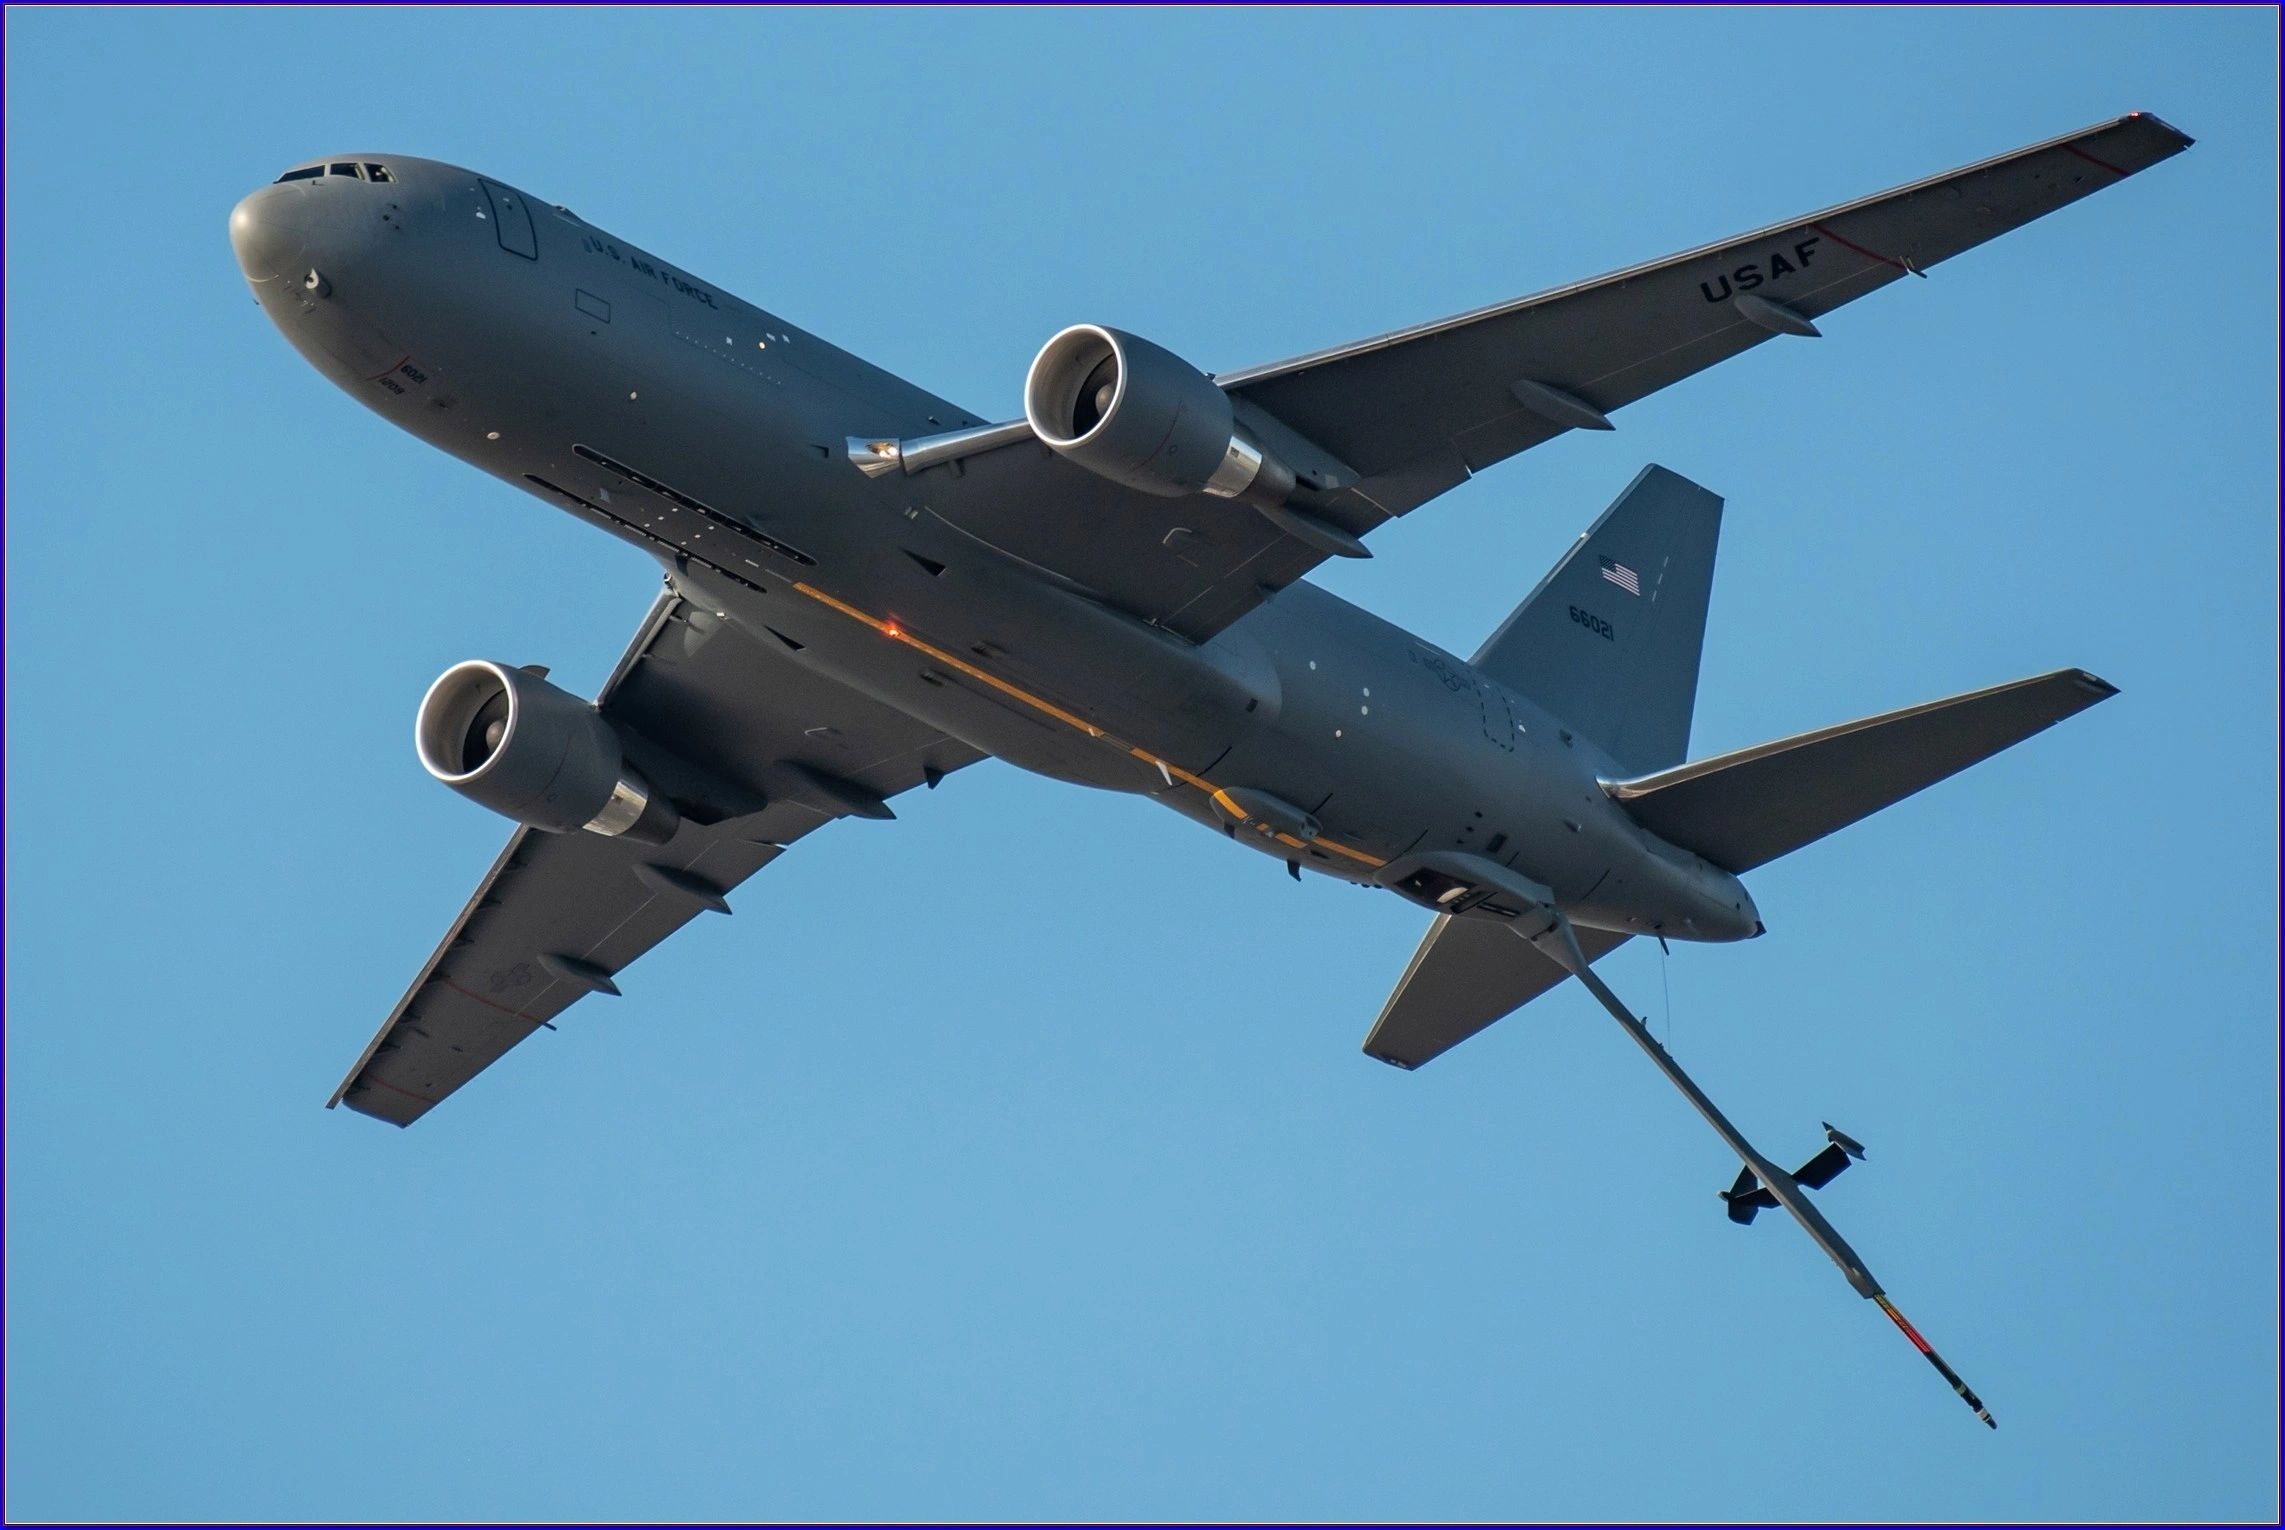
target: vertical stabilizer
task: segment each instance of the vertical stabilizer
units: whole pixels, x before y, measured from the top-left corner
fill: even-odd
[[[1474,656],[1474,667],[1541,706],[1607,752],[1625,771],[1648,773],[1686,759],[1722,508],[1721,498],[1665,468],[1648,465]]]

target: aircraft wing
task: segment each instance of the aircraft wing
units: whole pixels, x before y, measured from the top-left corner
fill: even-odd
[[[597,700],[605,715],[625,731],[664,747],[761,806],[708,826],[686,821],[668,845],[656,848],[596,834],[517,830],[405,994],[329,1102],[405,1127],[590,992],[617,992],[612,976],[710,907],[795,840],[850,810],[816,797],[800,801],[784,794],[785,766],[797,763],[884,799],[982,758],[975,751],[766,649],[678,597],[671,588],[661,595]]]
[[[2154,116],[2137,113],[1900,188],[1578,284],[1217,379],[1258,434],[1264,415],[1331,456],[1347,486],[1310,496],[1300,508],[1358,538],[1484,469],[1572,428],[1606,428],[1609,413],[1862,297],[2173,156],[2192,141]],[[933,507],[986,542],[1065,576],[1123,609],[1202,641],[1325,557],[1241,503],[1205,498],[1156,499],[1101,480],[1029,442],[967,461],[968,487],[947,480]]]

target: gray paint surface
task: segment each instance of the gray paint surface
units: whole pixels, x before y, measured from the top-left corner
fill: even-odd
[[[388,174],[292,178],[253,192],[231,215],[233,248],[265,313],[319,372],[395,425],[657,558],[668,585],[597,703],[643,781],[681,817],[667,843],[521,829],[334,1099],[406,1125],[813,829],[850,812],[887,816],[893,797],[988,755],[1058,778],[1146,796],[1293,868],[1393,890],[1443,916],[1368,1045],[1378,1057],[1416,1065],[1543,989],[1550,963],[1519,939],[1504,970],[1472,926],[1560,917],[1591,956],[1636,933],[1705,941],[1750,938],[1762,927],[1736,872],[1898,798],[2100,697],[2083,682],[2050,678],[1682,769],[1720,502],[1677,475],[1652,467],[1472,665],[1302,581],[1336,539],[1294,534],[1315,525],[1360,538],[1480,469],[1776,336],[1761,298],[1808,320],[2172,155],[2189,141],[2140,114],[1785,225],[1530,299],[1219,380],[1248,437],[1300,461],[1304,483],[1281,509],[1208,494],[1158,496],[1101,478],[1029,437],[910,473],[860,473],[849,442],[925,439],[990,423],[527,193],[437,161],[359,153]]]
[[[1593,526],[1470,660],[1479,672],[1531,699],[1599,744],[1622,768],[1641,772],[1681,763],[1687,753],[1721,514],[1721,499],[1664,468],[1651,466]],[[1606,639],[1599,645],[1574,641],[1572,627]]]

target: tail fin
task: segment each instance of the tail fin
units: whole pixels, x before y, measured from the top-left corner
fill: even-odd
[[[1722,505],[1721,498],[1661,466],[1647,466],[1473,657],[1474,667],[1538,704],[1597,745],[1629,772],[1655,771],[1686,759]]]
[[[2072,668],[1800,735],[1605,787],[1644,828],[1732,873],[1743,873],[1868,816],[2116,694],[2116,687],[2085,671]]]

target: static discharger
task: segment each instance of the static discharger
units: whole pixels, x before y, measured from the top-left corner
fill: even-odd
[[[1850,1244],[1803,1194],[1803,1183],[1822,1186],[1863,1155],[1861,1145],[1827,1125],[1828,1145],[1796,1175],[1786,1173],[1757,1151],[1593,970],[1579,946],[1569,921],[1553,908],[1541,909],[1549,923],[1537,934],[1528,934],[1519,921],[1513,931],[1580,981],[1746,1165],[1732,1189],[1722,1193],[1732,1220],[1748,1224],[1757,1210],[1770,1205],[1783,1206],[1826,1253],[1860,1295],[1875,1302],[1985,1424],[1996,1430],[1996,1421],[1981,1400],[1892,1303]]]

